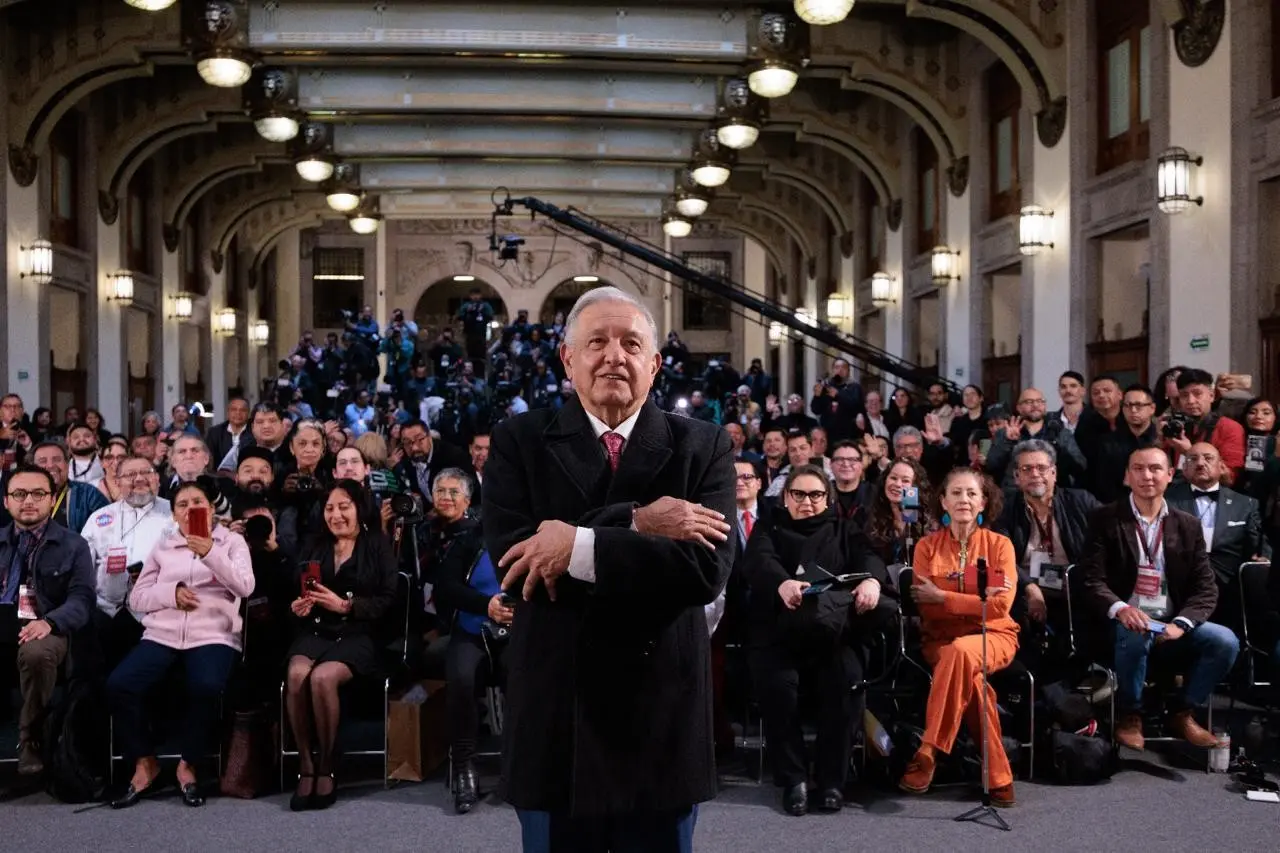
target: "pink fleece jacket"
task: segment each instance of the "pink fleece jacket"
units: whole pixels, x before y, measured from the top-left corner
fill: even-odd
[[[140,615],[144,630],[143,638],[171,648],[182,650],[213,644],[227,645],[239,650],[241,646],[240,600],[251,595],[255,583],[248,546],[241,535],[219,527],[213,531],[214,546],[203,559],[188,548],[182,535],[176,531],[158,543],[147,558],[129,597],[130,608]],[[176,589],[181,583],[196,594],[199,602],[193,611],[182,611],[176,605]]]

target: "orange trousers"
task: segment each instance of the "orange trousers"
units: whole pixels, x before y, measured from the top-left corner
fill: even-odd
[[[981,743],[982,709],[982,639],[980,635],[967,635],[949,642],[927,644],[923,650],[926,661],[933,667],[933,679],[928,699],[923,743],[942,753],[951,753],[963,719],[976,743]],[[1003,746],[995,691],[987,685],[987,755],[990,785],[994,789],[1013,783],[1013,773]],[[988,632],[987,639],[988,675],[1010,665],[1018,648],[1016,634]]]

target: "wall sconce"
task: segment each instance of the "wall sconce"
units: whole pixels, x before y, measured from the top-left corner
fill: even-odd
[[[835,293],[828,297],[826,303],[826,313],[828,321],[838,324],[850,318],[850,314],[849,309],[850,301],[845,294]]]
[[[124,308],[132,304],[134,297],[134,280],[132,274],[127,271],[119,271],[108,275],[108,293],[107,300],[121,303]]]
[[[213,331],[219,335],[225,337],[232,337],[236,334],[237,322],[237,317],[235,309],[231,308],[224,308],[214,316]]]
[[[1053,248],[1052,235],[1052,227],[1053,211],[1036,205],[1031,205],[1022,208],[1020,215],[1019,247],[1022,254],[1032,256],[1039,254],[1044,248]]]
[[[771,346],[776,346],[780,345],[784,337],[784,326],[781,322],[773,321],[768,325],[768,341]]]
[[[931,265],[933,283],[940,288],[960,279],[959,270],[959,253],[945,246],[937,246],[932,250]]]
[[[881,271],[872,275],[871,282],[871,297],[873,305],[883,307],[896,302],[893,292],[893,277],[886,272]]]
[[[181,292],[174,297],[173,304],[173,317],[181,323],[189,321],[192,317],[194,300],[192,294]]]
[[[1187,150],[1180,147],[1173,147],[1160,154],[1157,163],[1157,205],[1162,212],[1172,215],[1181,213],[1193,204],[1203,206],[1204,196],[1191,197],[1191,186],[1196,169],[1203,164],[1203,158],[1191,156]]]
[[[251,343],[260,346],[265,346],[269,343],[270,337],[270,326],[268,322],[264,320],[258,320],[251,325],[249,329],[249,338]]]
[[[52,245],[48,240],[37,239],[29,246],[19,248],[19,273],[21,278],[31,278],[36,285],[43,285],[51,283],[53,279],[53,250]]]

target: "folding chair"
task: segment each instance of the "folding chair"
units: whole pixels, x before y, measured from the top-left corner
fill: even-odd
[[[393,672],[382,679],[382,745],[380,749],[344,750],[343,756],[382,756],[384,764],[383,780],[385,789],[390,787],[389,748],[388,742],[390,695],[393,678],[406,671],[409,647],[409,622],[411,610],[413,585],[411,577],[406,572],[398,572],[398,586],[403,588],[403,609],[402,631],[399,639],[387,649],[395,654],[392,663]],[[280,690],[279,724],[281,734],[280,739],[279,770],[281,791],[285,790],[285,757],[298,757],[298,750],[289,748],[289,731],[285,708],[287,680],[282,680]],[[352,683],[359,689],[358,679],[353,679]]]
[[[1257,645],[1257,620],[1259,605],[1269,601],[1268,581],[1271,568],[1268,562],[1245,562],[1239,568],[1238,584],[1241,600],[1242,643],[1243,663],[1248,689],[1267,688],[1274,686],[1269,677],[1264,681],[1258,679],[1258,664],[1259,658],[1269,674],[1271,664],[1270,660],[1272,651]],[[1254,630],[1251,635],[1251,621],[1255,621]],[[1233,691],[1232,702],[1236,698]]]

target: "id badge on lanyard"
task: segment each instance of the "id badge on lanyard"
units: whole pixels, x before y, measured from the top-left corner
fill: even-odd
[[[1138,567],[1135,588],[1138,608],[1144,612],[1157,614],[1165,612],[1168,606],[1167,590],[1163,573],[1156,568],[1154,557],[1162,546],[1164,519],[1155,530],[1155,536],[1149,542],[1140,528],[1137,535],[1144,560]]]
[[[17,619],[29,621],[34,620],[38,618],[35,592],[33,588],[26,584],[19,585],[17,601]]]
[[[128,551],[126,547],[122,546],[113,546],[108,549],[106,561],[106,575],[115,575],[125,573],[127,565]]]

